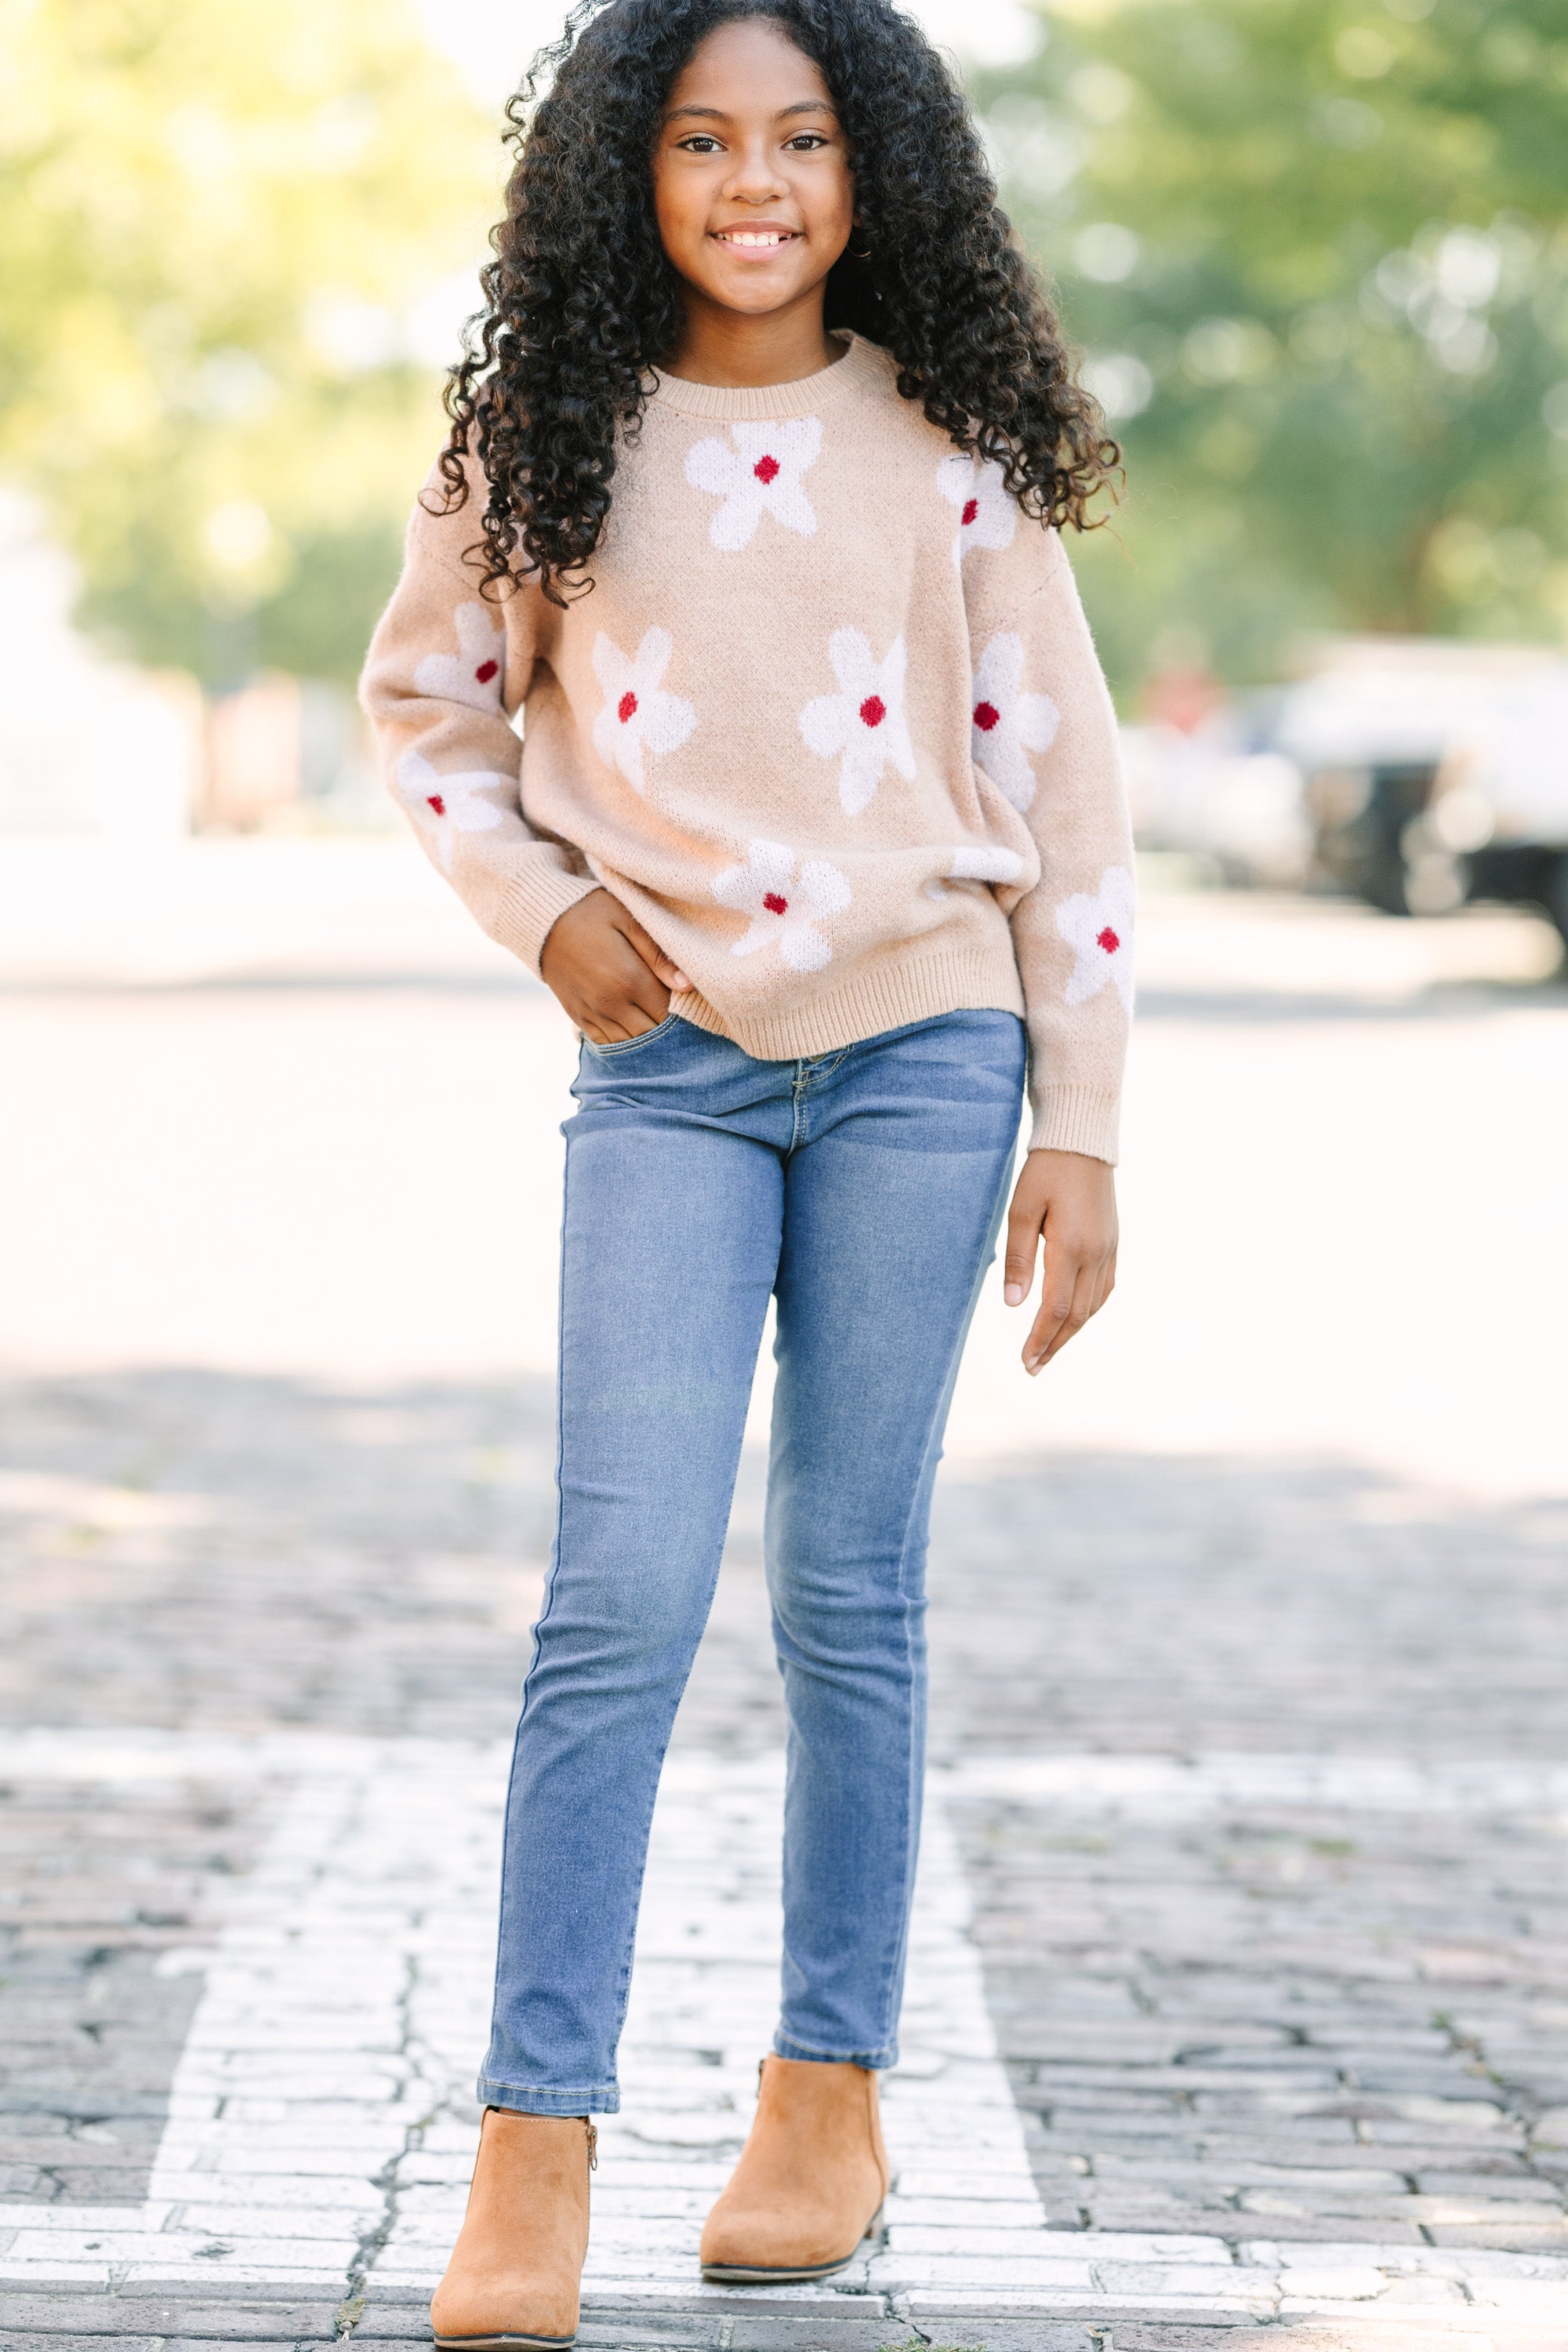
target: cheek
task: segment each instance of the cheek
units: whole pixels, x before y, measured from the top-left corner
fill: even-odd
[[[656,222],[662,244],[672,257],[681,250],[690,250],[694,239],[700,243],[707,212],[706,197],[699,194],[679,173],[661,171],[656,164],[653,179],[653,194]]]
[[[851,223],[855,201],[854,180],[847,167],[839,170],[823,173],[810,189],[802,191],[803,205],[815,226],[821,227],[832,226],[847,232]]]

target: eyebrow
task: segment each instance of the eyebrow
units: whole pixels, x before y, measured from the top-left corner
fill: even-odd
[[[837,110],[829,100],[795,102],[777,110],[774,119],[779,120],[807,113],[827,113],[837,119]],[[730,119],[723,110],[715,107],[689,104],[669,110],[666,118],[668,121],[690,117],[722,121]]]

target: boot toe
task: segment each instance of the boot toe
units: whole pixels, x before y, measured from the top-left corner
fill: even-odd
[[[736,2280],[821,2276],[846,2266],[856,2255],[866,2233],[859,2230],[847,2231],[841,2216],[804,2214],[797,2206],[794,2210],[718,2208],[710,2215],[700,2246],[700,2262],[706,2276]]]
[[[441,2351],[483,2352],[489,2347],[528,2347],[531,2352],[564,2352],[576,2339],[576,2315],[560,2307],[554,2297],[519,2293],[515,2285],[509,2288],[447,2279],[437,2290],[430,2305],[430,2326],[435,2343]]]

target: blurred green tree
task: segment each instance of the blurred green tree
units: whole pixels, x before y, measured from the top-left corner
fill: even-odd
[[[1556,0],[1047,0],[1043,47],[1033,64],[983,79],[981,93],[1007,201],[1027,242],[1058,280],[1067,317],[1127,451],[1130,495],[1111,530],[1085,541],[1079,567],[1122,698],[1152,666],[1201,653],[1234,679],[1270,675],[1295,631],[1313,625],[1559,640],[1568,630],[1568,16]]]
[[[0,0],[0,39],[9,60],[0,106],[0,473],[37,493],[83,573],[82,622],[138,659],[184,666],[221,686],[262,661],[318,677],[351,679],[397,566],[403,518],[440,436],[438,385],[496,205],[502,159],[495,131],[424,38],[405,0]]]

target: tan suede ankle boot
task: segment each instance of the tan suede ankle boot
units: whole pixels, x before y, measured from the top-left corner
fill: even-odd
[[[589,2173],[595,2161],[596,2134],[586,2118],[540,2116],[487,2107],[465,2219],[444,2278],[431,2301],[431,2323],[437,2347],[480,2352],[486,2347],[535,2347],[537,2352],[558,2352],[574,2342],[578,2324],[580,2280],[589,2236]]]
[[[877,2074],[851,2063],[792,2061],[770,2054],[762,2063],[757,2112],[738,2167],[704,2226],[700,2256],[705,2279],[743,2284],[819,2278],[846,2266],[879,2221],[889,2178],[879,2123]]]

